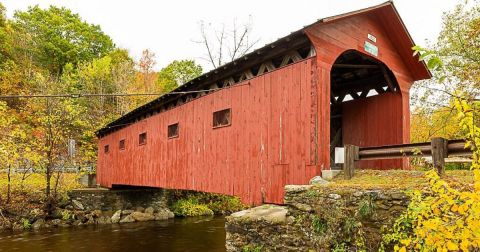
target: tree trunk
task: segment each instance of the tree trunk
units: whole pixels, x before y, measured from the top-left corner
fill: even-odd
[[[6,204],[9,204],[11,200],[11,165],[8,166],[7,179],[7,193]]]
[[[51,189],[51,169],[50,165],[51,164],[47,165],[46,174],[46,186],[45,191],[47,199],[48,198],[50,197]]]

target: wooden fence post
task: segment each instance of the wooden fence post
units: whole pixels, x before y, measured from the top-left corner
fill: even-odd
[[[345,145],[344,148],[344,162],[343,167],[345,178],[346,179],[351,179],[354,175],[355,164],[355,160],[359,160],[359,148],[358,146],[350,145]]]
[[[445,172],[445,159],[448,155],[447,140],[444,138],[439,137],[435,138],[432,138],[431,142],[432,156],[432,163],[434,168],[436,169],[439,176],[443,176]]]

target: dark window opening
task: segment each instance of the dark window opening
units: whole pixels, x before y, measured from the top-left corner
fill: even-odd
[[[147,140],[147,133],[142,133],[140,134],[139,135],[139,145],[142,145],[146,144]]]
[[[177,138],[179,135],[179,127],[178,123],[174,123],[176,124],[169,125],[168,128],[168,138]]]
[[[109,153],[109,145],[105,145],[104,147],[104,151],[106,154]]]
[[[123,139],[119,141],[119,148],[120,150],[124,150],[125,148],[125,139]]]
[[[225,109],[223,110],[217,111],[213,113],[213,128],[222,127],[231,125],[231,109]]]

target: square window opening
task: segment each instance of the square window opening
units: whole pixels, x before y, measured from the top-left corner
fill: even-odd
[[[217,111],[213,113],[213,128],[217,128],[221,127],[230,126],[231,124],[231,109],[225,109],[223,110]]]
[[[147,133],[145,132],[140,134],[139,135],[139,145],[145,145],[147,142]]]
[[[107,155],[109,152],[109,145],[105,145],[104,147],[104,151]]]
[[[175,138],[179,137],[179,124],[177,123],[173,124],[172,124],[168,126],[168,138]]]
[[[123,139],[119,141],[119,148],[120,150],[124,150],[125,148],[125,139]]]

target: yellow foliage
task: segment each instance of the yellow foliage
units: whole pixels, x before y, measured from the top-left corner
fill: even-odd
[[[465,188],[457,189],[450,186],[448,182],[438,176],[434,169],[426,172],[430,191],[425,194],[416,189],[412,194],[412,198],[407,210],[396,222],[390,234],[385,235],[383,247],[393,244],[394,251],[467,251],[480,248],[480,149],[480,128],[475,125],[474,114],[475,110],[464,100],[459,100],[454,103],[459,113],[459,125],[463,130],[468,140],[466,148],[470,148],[474,151],[472,167],[474,188]],[[480,105],[473,103],[475,107]]]

